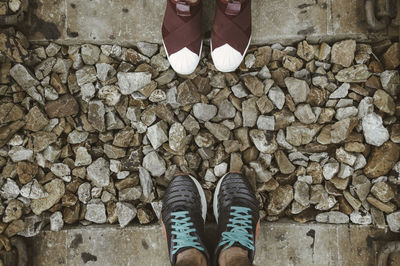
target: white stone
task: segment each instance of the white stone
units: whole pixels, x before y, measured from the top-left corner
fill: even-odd
[[[161,121],[156,124],[148,128],[147,131],[146,135],[149,140],[151,144],[154,149],[158,149],[162,144],[168,141],[168,137],[165,131],[165,129],[163,125],[163,121]]]
[[[48,196],[48,194],[44,189],[38,182],[36,179],[33,179],[32,181],[26,184],[21,188],[20,192],[22,196],[31,199],[35,199],[44,198]]]
[[[273,102],[276,107],[280,110],[282,109],[285,103],[285,95],[283,91],[278,87],[275,86],[270,89],[268,95],[269,99]]]
[[[323,168],[323,175],[326,180],[329,180],[333,178],[339,171],[339,163],[334,161],[333,161],[326,163]]]
[[[29,161],[33,159],[33,151],[20,146],[14,146],[8,153],[8,155],[14,163],[15,162],[24,161],[28,160]]]
[[[215,176],[220,177],[221,177],[228,172],[227,171],[228,166],[226,162],[224,162],[219,164],[214,167],[214,172]]]
[[[197,103],[193,105],[193,114],[197,119],[202,121],[205,122],[210,120],[216,116],[217,114],[217,107],[213,105],[209,104],[199,103]]]
[[[121,92],[121,94],[126,95],[132,94],[134,92],[139,90],[150,83],[151,81],[151,73],[143,72],[126,73],[122,72],[118,72],[117,76],[118,80],[118,84]]]
[[[69,176],[71,173],[71,171],[68,165],[61,163],[56,163],[51,166],[51,170],[53,174],[59,177]]]
[[[7,178],[5,183],[2,187],[0,191],[0,194],[2,198],[8,199],[12,199],[17,198],[20,193],[20,190],[16,182],[13,180],[9,178]]]
[[[53,231],[59,231],[63,228],[64,224],[63,217],[61,211],[58,211],[54,213],[50,216],[50,230]]]
[[[103,158],[98,158],[97,160],[92,163],[88,168],[87,166],[87,178],[92,181],[95,186],[102,187],[108,186],[110,182],[110,175],[109,162],[107,161]]]
[[[257,128],[263,130],[265,130],[274,131],[275,127],[275,117],[273,116],[265,116],[261,115],[258,117],[257,124]]]
[[[345,214],[338,211],[331,211],[329,212],[321,213],[316,216],[316,221],[319,222],[324,223],[341,224],[348,223],[349,221],[349,217]]]
[[[126,227],[129,223],[130,222],[135,218],[137,213],[137,209],[131,204],[126,202],[117,202],[116,205],[116,211],[119,223],[121,228],[122,228]]]
[[[388,224],[391,231],[396,232],[400,232],[400,211],[396,211],[398,212],[395,212],[386,216],[386,219]]]
[[[142,189],[143,196],[147,199],[149,198],[152,190],[153,184],[150,174],[145,168],[141,167],[139,167],[139,178]]]
[[[305,102],[307,99],[310,89],[306,81],[300,79],[292,78],[294,77],[289,77],[284,80],[284,81],[293,100],[295,104]]]
[[[85,219],[92,222],[100,224],[105,223],[107,219],[106,212],[105,204],[98,199],[92,199],[86,206],[86,208]]]
[[[75,158],[76,158],[74,163],[76,167],[90,165],[92,162],[92,158],[90,154],[88,152],[86,147],[79,147],[76,151],[76,153]]]
[[[85,204],[88,203],[91,198],[91,187],[90,183],[86,182],[84,183],[82,183],[78,188],[77,195],[78,193],[78,198],[81,202]]]
[[[345,98],[347,95],[350,88],[350,84],[348,83],[343,83],[340,87],[333,92],[329,97],[331,99],[336,99]]]
[[[385,142],[389,140],[389,133],[387,129],[383,126],[383,122],[382,118],[378,115],[374,113],[373,113],[366,115],[362,120],[362,126],[365,139],[365,140],[368,144],[376,146],[380,146],[384,144]]]
[[[160,176],[164,174],[166,170],[166,164],[163,158],[161,156],[160,157],[156,151],[152,151],[145,156],[143,160],[143,167],[151,173],[151,175],[156,177]]]
[[[350,214],[350,220],[355,224],[367,225],[372,223],[372,219],[371,215],[367,212],[366,212],[355,211]]]

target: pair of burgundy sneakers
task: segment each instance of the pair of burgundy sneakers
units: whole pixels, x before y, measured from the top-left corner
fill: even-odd
[[[203,43],[201,24],[202,6],[202,0],[167,0],[167,4],[162,29],[163,42],[168,58],[173,69],[178,73],[184,75],[190,74],[194,72],[200,60]],[[216,0],[216,12],[210,42],[212,58],[215,66],[219,71],[226,72],[233,72],[241,63],[249,46],[251,37],[251,0]]]

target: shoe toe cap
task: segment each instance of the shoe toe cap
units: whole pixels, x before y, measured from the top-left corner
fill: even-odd
[[[241,53],[232,47],[228,44],[224,44],[224,45],[217,48],[212,51],[212,56],[214,63],[214,64],[217,69],[218,70],[222,72],[230,72],[234,71],[238,68],[242,61],[244,57]]]
[[[184,75],[188,75],[194,72],[200,60],[200,56],[196,54],[187,48],[186,47],[168,57],[172,68],[179,74]]]

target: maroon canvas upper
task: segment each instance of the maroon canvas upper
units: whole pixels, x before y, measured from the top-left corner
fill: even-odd
[[[198,1],[194,4],[187,4],[186,2],[174,0],[167,0],[167,4],[162,29],[162,35],[165,46],[169,55],[173,54],[186,47],[196,54],[200,54],[200,50],[202,41],[201,20],[202,5],[201,1]]]
[[[213,50],[225,44],[228,44],[242,54],[244,54],[251,36],[251,0],[216,0],[216,10],[212,33],[212,46]]]

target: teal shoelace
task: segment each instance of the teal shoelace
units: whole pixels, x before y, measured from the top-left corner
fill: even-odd
[[[219,246],[223,246],[227,245],[224,250],[232,246],[236,242],[240,243],[243,246],[251,250],[254,250],[254,244],[253,235],[249,233],[249,230],[252,230],[252,217],[249,213],[251,209],[243,207],[232,206],[230,210],[230,215],[231,217],[227,226],[228,231],[222,233],[222,239],[218,245]]]
[[[196,236],[190,234],[197,231],[193,226],[193,222],[190,222],[190,217],[188,217],[189,211],[180,211],[176,212],[172,212],[171,214],[174,218],[171,220],[173,224],[172,226],[172,230],[171,234],[175,236],[175,239],[173,239],[174,244],[172,254],[174,255],[180,249],[186,247],[192,247],[204,252],[204,248],[200,244]]]

